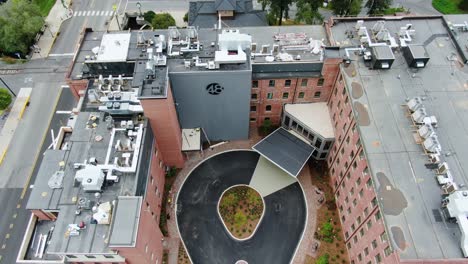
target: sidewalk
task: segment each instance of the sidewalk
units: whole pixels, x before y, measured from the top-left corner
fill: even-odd
[[[55,4],[50,11],[45,21],[47,27],[37,43],[35,44],[40,52],[38,53],[34,52],[32,55],[31,60],[44,58],[48,56],[57,36],[58,36],[62,22],[72,17],[73,15],[72,11],[64,7],[61,0],[56,0]],[[67,6],[70,6],[71,0],[64,0],[64,4]]]

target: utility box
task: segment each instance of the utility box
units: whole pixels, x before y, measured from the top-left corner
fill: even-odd
[[[424,68],[429,60],[429,57],[427,52],[424,46],[422,45],[409,45],[405,47],[403,47],[403,54],[406,61],[409,67],[416,68]]]
[[[371,67],[374,69],[390,69],[395,59],[393,52],[390,46],[384,45],[386,46],[375,46],[371,48],[372,58],[371,63]]]

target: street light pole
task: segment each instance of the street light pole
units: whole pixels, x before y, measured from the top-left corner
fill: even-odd
[[[16,95],[5,82],[4,82],[2,78],[0,76],[0,80],[10,92],[15,98],[16,96]]]

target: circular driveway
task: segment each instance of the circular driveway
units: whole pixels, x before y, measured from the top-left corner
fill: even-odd
[[[217,263],[226,263],[233,264],[240,260],[244,260],[251,264],[261,263],[278,264],[290,263],[303,233],[306,219],[306,208],[305,199],[301,187],[297,182],[288,186],[265,197],[265,215],[255,234],[251,239],[244,241],[234,240],[226,231],[217,213],[217,204],[222,192],[231,186],[239,184],[249,184],[259,159],[259,154],[253,151],[245,150],[239,150],[221,153],[213,156],[199,164],[190,174],[184,183],[178,195],[176,208],[178,228],[189,255],[194,264]]]

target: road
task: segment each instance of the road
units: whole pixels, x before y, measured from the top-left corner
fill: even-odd
[[[80,34],[83,28],[88,27],[93,28],[94,31],[103,31],[107,29],[107,22],[110,20],[113,13],[113,5],[120,6],[118,5],[122,2],[118,0],[74,0],[71,7],[74,13],[74,16],[63,22],[58,36],[55,43],[50,52],[54,56],[58,55],[71,56],[76,50]]]
[[[69,115],[59,114],[52,115],[57,104],[57,110],[70,110],[75,105],[75,101],[69,89],[61,89],[64,79],[63,65],[68,65],[69,61],[45,60],[36,60],[30,62],[20,73],[13,75],[1,75],[14,91],[18,91],[22,87],[28,86],[33,88],[30,106],[27,108],[15,134],[7,155],[0,167],[0,201],[2,201],[2,212],[0,216],[0,264],[14,263],[31,213],[24,209],[30,193],[29,184],[33,182],[42,159],[42,153],[51,144],[50,129],[57,131],[62,124],[66,124]],[[42,65],[46,67],[38,67]]]

